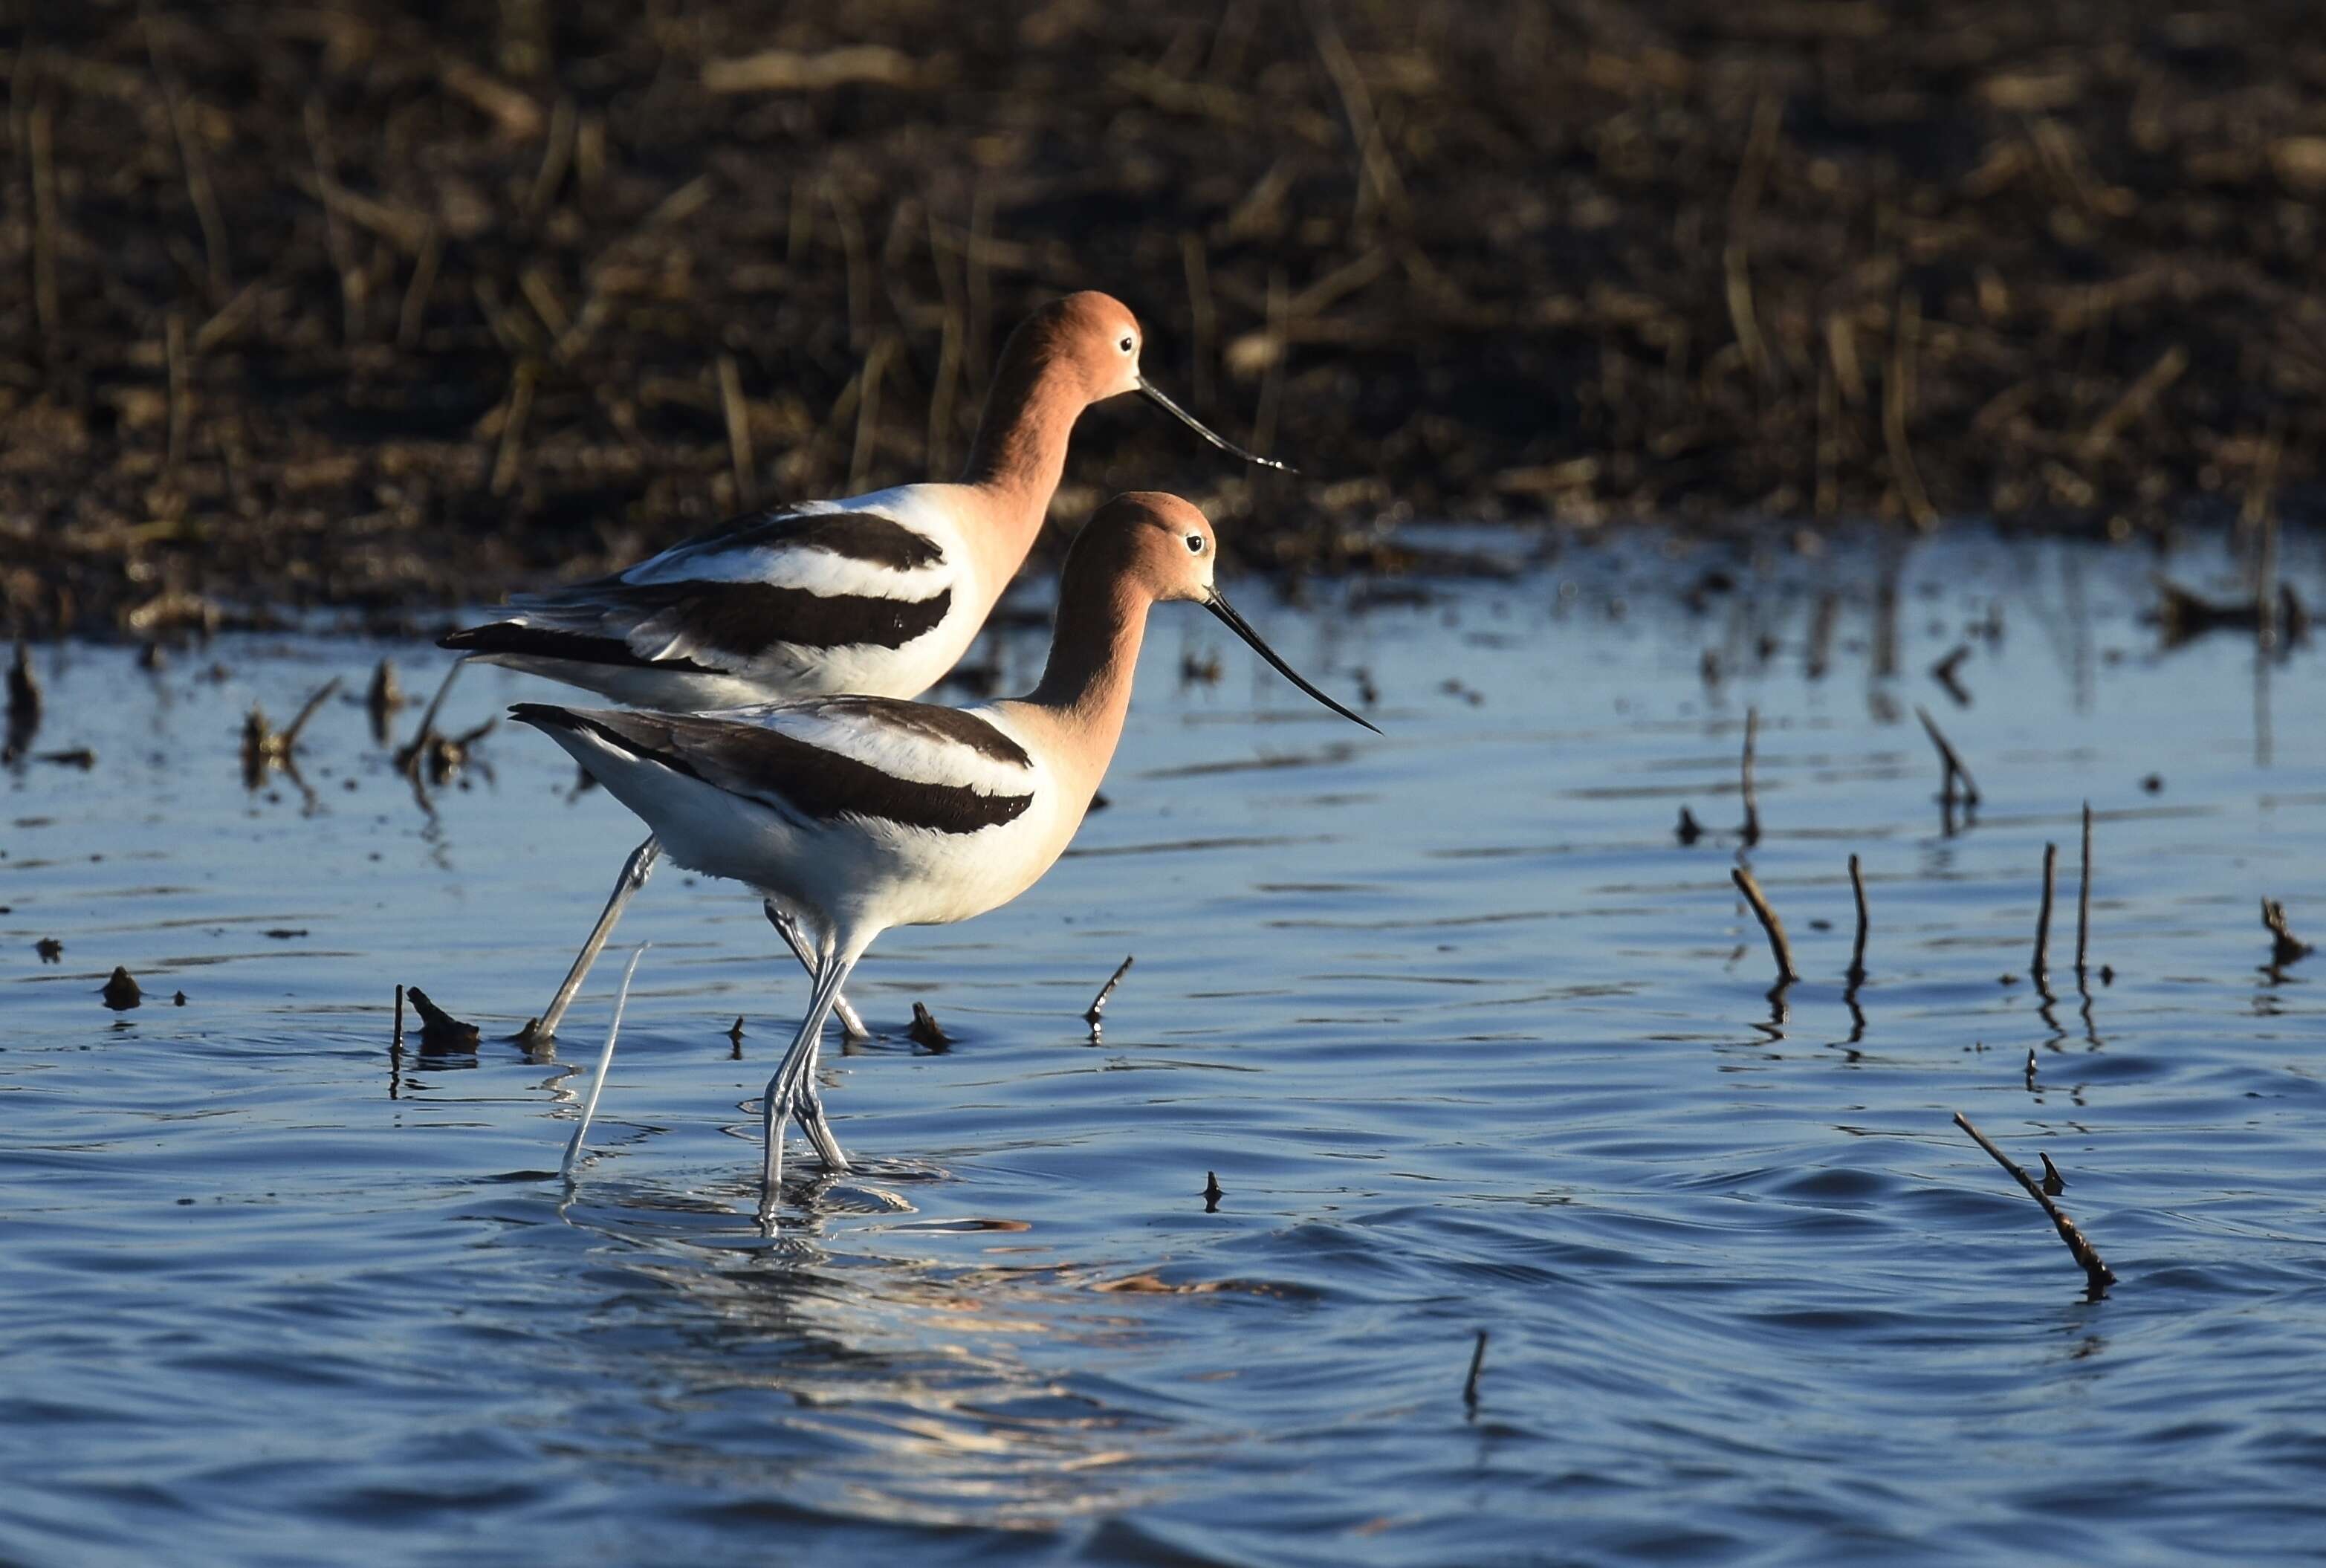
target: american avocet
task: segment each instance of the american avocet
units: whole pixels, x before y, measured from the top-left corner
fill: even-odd
[[[1217,447],[1260,465],[1284,467],[1225,441],[1155,387],[1140,372],[1141,329],[1128,308],[1106,294],[1085,291],[1047,304],[1019,326],[1006,343],[963,478],[754,512],[609,577],[516,600],[498,619],[444,636],[441,645],[651,709],[693,711],[842,692],[910,699],[935,684],[965,652],[1039,533],[1063,469],[1072,426],[1090,404],[1136,391],[1159,404]],[[551,1038],[627,903],[644,884],[659,851],[651,837],[630,855],[600,917],[548,1008],[526,1031],[529,1041]],[[805,966],[814,965],[780,907],[767,913]],[[838,1005],[844,1028],[861,1037],[864,1027],[843,999]]]
[[[1149,493],[1119,496],[1102,509],[1072,545],[1063,573],[1052,647],[1042,681],[1026,698],[959,709],[851,694],[691,716],[517,705],[511,715],[546,732],[647,822],[679,865],[747,883],[801,918],[814,953],[811,1006],[764,1094],[762,1220],[771,1220],[781,1171],[783,1125],[812,1103],[817,1040],[843,981],[873,938],[892,926],[963,922],[1015,898],[1051,868],[1082,821],[1121,734],[1149,609],[1159,600],[1200,602],[1304,691],[1346,719],[1374,728],[1293,672],[1234,611],[1214,584],[1215,537],[1199,510],[1176,496]],[[819,1113],[802,1115],[822,1153],[829,1136]]]

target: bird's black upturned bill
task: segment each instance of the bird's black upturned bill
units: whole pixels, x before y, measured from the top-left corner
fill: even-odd
[[[1373,724],[1318,690],[1296,672],[1262,640],[1214,588],[1204,606],[1295,685],[1326,707],[1377,734],[1381,733]]]
[[[1138,383],[1138,389],[1144,395],[1168,412],[1214,446],[1255,465],[1266,467],[1288,473],[1298,473],[1297,469],[1281,461],[1260,456],[1229,441],[1210,429],[1142,376]]]

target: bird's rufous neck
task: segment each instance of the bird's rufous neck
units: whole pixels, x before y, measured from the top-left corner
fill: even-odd
[[[1022,366],[1005,363],[996,376],[961,480],[983,493],[994,519],[1009,538],[994,542],[1015,561],[1022,559],[1047,518],[1050,500],[1062,478],[1072,428],[1086,403],[1074,368],[1056,360]]]
[[[1070,578],[1061,583],[1059,608],[1048,662],[1039,683],[1027,700],[1028,705],[1042,710],[1067,743],[1063,751],[1087,770],[1089,777],[1075,781],[1094,790],[1111,758],[1124,725],[1150,602],[1149,596],[1122,579],[1094,584],[1077,583]]]

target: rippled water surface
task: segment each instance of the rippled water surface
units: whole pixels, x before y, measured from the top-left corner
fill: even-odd
[[[826,1100],[858,1173],[824,1183],[803,1154],[777,1241],[752,1226],[757,1095],[805,993],[747,893],[664,868],[616,940],[649,941],[588,1162],[570,1192],[553,1175],[620,967],[603,963],[550,1057],[503,1039],[543,1004],[639,829],[539,736],[504,728],[424,812],[349,695],[325,705],[289,775],[243,786],[237,736],[254,700],[280,721],[330,674],[358,692],[383,651],[424,689],[441,665],[424,645],[233,636],[149,673],[123,648],[35,649],[50,704],[34,751],[93,747],[95,768],[28,761],[0,775],[0,1557],[12,1561],[1496,1563],[2245,1560],[2313,1557],[2326,1538],[2325,955],[2272,972],[2256,901],[2284,898],[2298,932],[2326,935],[2326,702],[2314,645],[2258,667],[2250,634],[2159,652],[2146,556],[1968,540],[1911,554],[1891,595],[1874,559],[1574,549],[1515,578],[1246,603],[1290,658],[1337,691],[1376,689],[1380,740],[1312,708],[1185,606],[1160,610],[1106,808],[1032,894],[966,927],[890,932],[850,986],[882,1038],[826,1062]],[[1746,708],[1758,708],[1760,843],[1743,853],[1790,927],[1806,979],[1772,999],[1767,946],[1731,886]],[[2120,1284],[2098,1300],[2034,1204],[1949,1120],[1958,1109],[2032,1169],[2045,1151]],[[473,1055],[390,1051],[399,980],[484,1027]],[[1985,801],[1948,832],[1920,703],[1962,748]],[[2028,976],[2044,843],[2061,848],[2050,997]],[[2090,979],[2072,973],[2079,805],[2096,813]],[[455,727],[554,688],[480,669],[454,695]],[[1851,852],[1861,857],[1873,919],[1865,986],[1848,997]],[[1137,954],[1094,1041],[1079,1015],[1126,952]],[[1010,684],[1037,665],[1040,635],[1011,633],[995,652]],[[116,963],[143,983],[144,1005],[116,1014],[97,995]],[[2289,545],[2285,570],[2309,604],[2326,598],[2316,553]],[[919,1000],[954,1040],[934,1053],[904,1035]],[[1959,705],[1928,668],[1962,642]],[[2228,573],[2175,559],[2173,574],[2225,595]],[[1479,1330],[1491,1331],[1472,1408],[1463,1388]]]

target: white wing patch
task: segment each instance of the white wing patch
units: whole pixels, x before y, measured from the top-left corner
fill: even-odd
[[[675,581],[748,581],[803,589],[828,597],[857,596],[909,600],[925,600],[957,580],[964,553],[957,527],[944,510],[920,493],[925,487],[907,486],[842,500],[808,503],[791,509],[789,515],[802,517],[863,511],[878,513],[924,536],[938,548],[939,558],[927,565],[906,569],[852,558],[786,540],[779,530],[749,543],[710,548],[675,547],[629,568],[620,575],[624,582],[640,585]]]
[[[900,780],[920,784],[961,787],[992,795],[1024,794],[1035,781],[1031,765],[999,756],[937,728],[937,720],[958,724],[966,717],[986,724],[1009,745],[1023,746],[986,715],[913,704],[902,710],[841,697],[703,713],[702,718],[753,723],[784,734],[823,751],[859,762]]]

